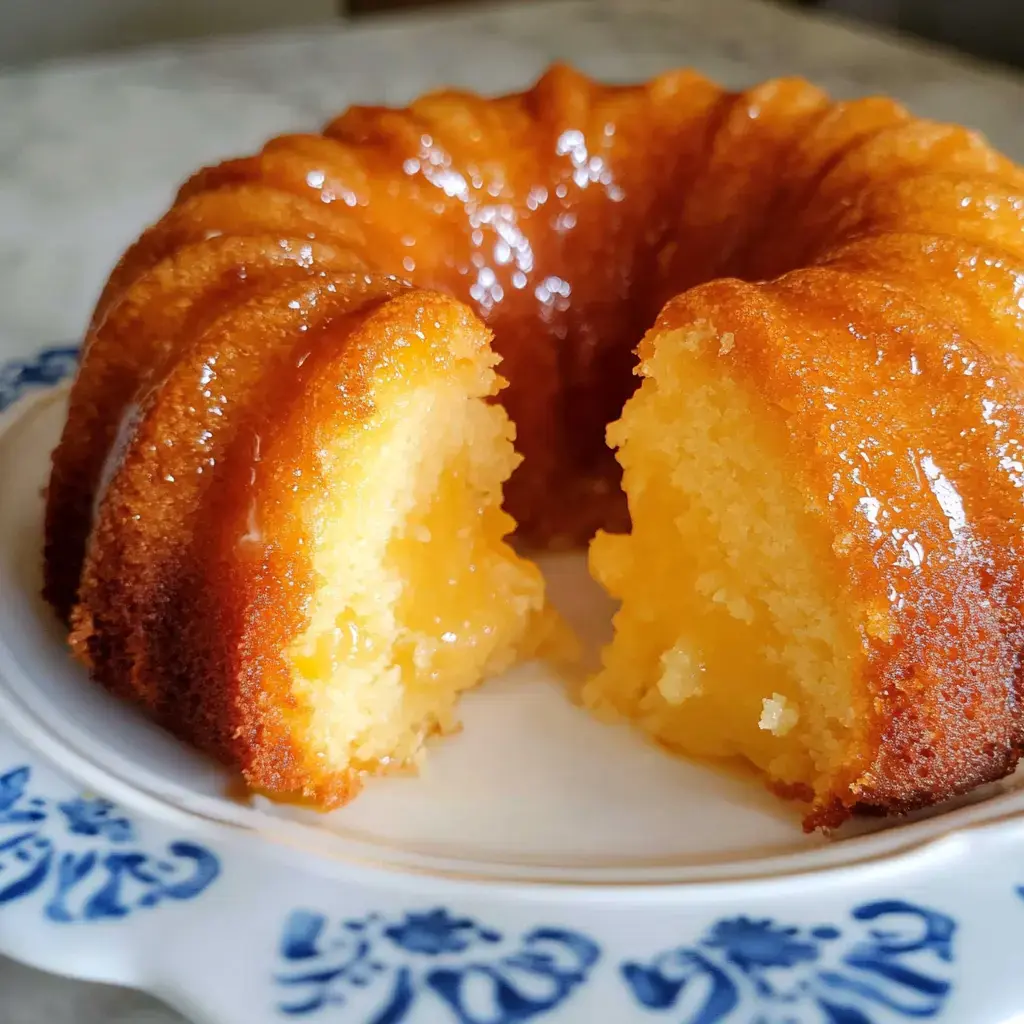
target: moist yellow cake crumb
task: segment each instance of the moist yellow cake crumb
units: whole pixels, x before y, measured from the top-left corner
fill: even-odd
[[[295,694],[306,711],[305,746],[358,769],[417,764],[425,736],[451,733],[459,727],[455,704],[461,692],[532,652],[550,633],[540,570],[518,556],[503,540],[515,524],[501,508],[502,485],[520,460],[513,449],[514,429],[502,407],[485,400],[499,387],[492,353],[450,329],[444,344],[459,357],[421,375],[416,388],[386,368],[374,386],[376,413],[355,431],[341,431],[321,454],[329,489],[316,499],[313,566],[318,581],[307,627],[290,648]]]
[[[777,736],[785,736],[797,723],[799,719],[799,711],[791,705],[784,695],[774,692],[770,698],[764,698],[762,702],[762,711],[759,723],[759,728],[770,732]]]
[[[805,509],[785,458],[784,427],[750,390],[722,369],[726,357],[743,341],[728,332],[719,336],[709,323],[685,331],[666,332],[645,341],[644,383],[607,433],[622,465],[632,522],[630,535],[598,534],[589,550],[592,573],[621,604],[615,618],[615,639],[603,652],[603,668],[582,691],[585,704],[633,720],[661,744],[697,757],[742,757],[777,782],[823,791],[848,754],[859,638],[842,613],[829,553],[829,538]]]

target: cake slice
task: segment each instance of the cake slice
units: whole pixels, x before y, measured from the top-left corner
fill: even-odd
[[[236,309],[230,337],[217,336],[180,355],[170,375],[131,416],[132,441],[100,499],[74,620],[73,647],[103,683],[143,704],[173,731],[241,769],[252,788],[303,797],[326,809],[350,798],[365,774],[413,765],[428,735],[455,729],[458,694],[530,651],[545,631],[544,590],[539,570],[518,557],[503,539],[515,524],[501,508],[501,485],[515,467],[514,428],[493,397],[501,385],[488,331],[465,305],[437,294],[386,288],[347,303],[333,284],[303,301],[274,298],[274,311],[293,310],[294,323],[274,328],[263,310],[259,335]],[[205,459],[190,450],[204,436]]]
[[[1005,708],[1015,685],[1018,648],[1006,643],[1007,620],[991,593],[1002,584],[996,568],[1014,541],[1018,488],[979,476],[990,439],[969,428],[971,408],[1011,409],[1000,355],[980,351],[935,317],[927,338],[908,328],[926,317],[913,298],[883,282],[857,280],[838,268],[811,268],[762,286],[728,279],[697,287],[669,304],[640,346],[642,385],[607,433],[621,463],[632,522],[631,534],[598,534],[590,550],[591,572],[621,604],[601,671],[584,687],[584,702],[598,711],[635,722],[657,742],[694,757],[743,759],[757,768],[776,791],[808,801],[807,828],[836,825],[859,806],[904,811],[950,798],[1011,769],[1021,739]],[[1007,422],[989,416],[996,438]]]

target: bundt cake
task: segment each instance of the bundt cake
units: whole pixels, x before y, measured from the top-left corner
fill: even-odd
[[[941,800],[1009,773],[1022,747],[1020,536],[1024,442],[1024,173],[967,130],[918,120],[885,98],[836,103],[806,81],[781,79],[733,94],[688,71],[665,74],[642,86],[605,87],[557,66],[527,92],[491,99],[445,90],[400,109],[352,108],[318,134],[282,136],[253,156],[198,172],[116,267],[95,310],[48,488],[45,595],[71,625],[71,646],[104,686],[143,705],[172,731],[241,770],[251,786],[332,806],[348,798],[364,774],[414,762],[424,736],[452,726],[456,694],[540,646],[555,627],[537,570],[505,541],[517,524],[517,551],[591,544],[592,573],[620,602],[615,637],[582,697],[591,709],[631,720],[662,744],[689,755],[747,758],[779,793],[808,800],[807,827],[833,827],[860,806],[895,812]],[[496,354],[509,387],[497,395]]]

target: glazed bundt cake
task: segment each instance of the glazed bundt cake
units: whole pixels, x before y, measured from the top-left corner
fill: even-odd
[[[254,156],[201,171],[118,264],[97,305],[50,482],[46,530],[46,596],[72,626],[71,644],[98,680],[275,795],[301,793],[327,807],[347,799],[364,774],[414,762],[424,736],[452,725],[456,694],[540,646],[555,627],[538,572],[505,542],[517,523],[517,549],[591,545],[592,573],[621,602],[614,639],[582,697],[597,712],[631,719],[662,744],[689,755],[747,758],[778,792],[810,801],[808,826],[835,826],[859,806],[898,812],[960,793],[1012,771],[1022,746],[1020,529],[1024,470],[1020,348],[1024,318],[1024,173],[967,130],[917,120],[889,99],[834,103],[807,82],[784,79],[732,94],[685,70],[633,87],[603,87],[559,66],[527,92],[490,100],[447,90],[403,109],[352,108],[318,134],[279,137]],[[509,387],[499,394],[489,333]]]

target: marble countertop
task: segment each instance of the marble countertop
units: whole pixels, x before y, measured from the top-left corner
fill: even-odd
[[[777,75],[799,73],[842,97],[881,92],[897,96],[919,114],[976,126],[1009,155],[1024,160],[1024,76],[752,0],[517,0],[482,10],[379,19],[371,23],[159,49],[0,73],[0,361],[78,336],[99,287],[117,256],[143,225],[161,213],[177,184],[198,165],[252,150],[272,133],[313,127],[352,102],[403,102],[429,88],[448,83],[492,92],[521,87],[557,58],[609,80],[637,80],[674,66],[691,65],[727,84],[739,86]],[[182,1020],[146,997],[55,979],[0,959],[0,1024],[171,1024]]]

